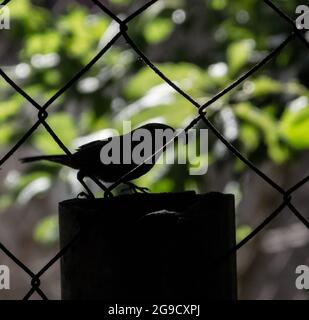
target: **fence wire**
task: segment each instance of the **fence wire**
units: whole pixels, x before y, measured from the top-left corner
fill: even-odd
[[[194,127],[198,122],[203,121],[219,140],[225,145],[227,149],[244,163],[262,179],[282,196],[282,203],[259,225],[245,238],[227,253],[223,256],[227,258],[236,252],[259,233],[287,207],[309,230],[309,222],[297,209],[292,202],[292,194],[309,181],[309,175],[290,188],[286,190],[279,185],[271,178],[259,169],[236,148],[222,135],[208,118],[205,110],[219,99],[240,85],[240,84],[253,75],[276,57],[286,46],[297,38],[309,49],[309,43],[306,39],[302,31],[297,28],[294,20],[270,0],[262,0],[265,4],[272,8],[274,12],[291,25],[291,34],[279,45],[264,58],[245,73],[202,105],[173,82],[161,71],[155,65],[142,51],[128,33],[129,27],[129,23],[157,2],[164,0],[153,0],[148,2],[126,18],[122,20],[105,5],[98,0],[90,0],[114,21],[119,24],[119,31],[93,59],[83,68],[68,82],[53,95],[47,102],[41,105],[30,96],[20,87],[0,68],[0,75],[6,82],[29,102],[32,106],[38,110],[38,120],[26,132],[20,139],[0,160],[0,167],[14,155],[14,154],[38,128],[42,125],[58,145],[70,157],[73,155],[46,121],[48,114],[47,110],[51,105],[100,60],[103,55],[115,44],[118,39],[122,37],[152,71],[197,109],[197,116],[183,131],[187,131]],[[31,270],[20,260],[5,246],[0,241],[0,249],[31,278],[30,285],[30,289],[23,299],[27,300],[36,292],[44,300],[49,300],[40,287],[41,282],[40,277],[69,250],[79,236],[78,232],[71,241],[56,254],[40,271],[36,273]],[[95,177],[90,176],[91,179],[108,194],[112,190],[124,181],[127,176],[139,168],[141,164],[107,188]],[[13,0],[6,0],[1,3],[3,7]],[[82,168],[83,173],[87,174],[87,168]],[[177,137],[170,141],[169,140],[168,144],[173,142]],[[153,158],[154,154],[149,158]]]

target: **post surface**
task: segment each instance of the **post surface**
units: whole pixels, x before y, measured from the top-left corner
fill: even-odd
[[[60,239],[61,248],[65,246],[76,234],[80,235],[61,260],[61,277],[62,299],[101,299],[107,301],[139,301],[199,299],[237,299],[236,276],[236,259],[234,254],[217,267],[213,263],[235,245],[235,216],[233,195],[214,193],[198,195],[193,192],[170,194],[144,194],[124,195],[109,199],[86,200],[74,199],[59,203]]]

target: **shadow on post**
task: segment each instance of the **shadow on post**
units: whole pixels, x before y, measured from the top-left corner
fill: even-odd
[[[175,300],[236,299],[236,256],[231,256],[218,266],[213,263],[235,245],[235,219],[233,195],[214,193],[198,195],[193,192],[167,194],[144,194],[124,195],[109,199],[85,200],[75,199],[62,202],[59,206],[60,228],[60,242],[62,248],[79,232],[79,236],[61,260],[61,275],[62,299],[101,299],[107,301],[142,301]]]

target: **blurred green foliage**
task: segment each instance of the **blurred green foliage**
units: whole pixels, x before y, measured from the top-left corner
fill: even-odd
[[[129,33],[139,46],[168,77],[200,103],[205,102],[261,59],[290,33],[291,28],[260,0],[211,0],[207,1],[161,0],[129,24]],[[175,127],[184,127],[197,113],[195,107],[171,89],[142,62],[124,41],[118,41],[88,72],[50,107],[47,121],[72,152],[79,142],[104,134],[106,128],[121,129],[123,120],[131,120],[134,126],[146,121],[159,119]],[[118,30],[117,24],[88,1],[63,1],[47,6],[45,1],[18,0],[10,2],[11,18],[11,30],[1,33],[1,42],[6,43],[8,50],[4,56],[6,63],[0,62],[4,69],[28,94],[41,103],[45,102],[99,52]],[[269,160],[281,164],[292,159],[301,151],[309,148],[309,102],[308,79],[305,75],[309,68],[308,53],[302,45],[295,41],[262,70],[209,108],[208,116],[223,134],[244,154],[255,162]],[[4,82],[0,80],[0,143],[2,153],[9,149],[36,120],[35,109]],[[10,172],[5,179],[5,190],[0,197],[0,205],[3,209],[18,201],[22,204],[56,186],[55,173],[59,168],[46,164],[26,168],[22,175],[13,179]],[[138,182],[144,186],[150,186],[153,191],[181,191],[187,187],[199,189],[205,181],[203,177],[190,177],[184,168],[158,166]],[[62,151],[44,129],[40,128],[26,143],[32,153],[57,153]],[[47,218],[36,229],[34,237],[48,243],[53,237],[55,225],[53,218]],[[112,10],[123,15],[136,9],[133,0],[106,0]],[[210,165],[220,157],[216,151],[217,141],[210,138],[209,153]],[[68,171],[63,171],[61,178],[73,195],[76,188]],[[298,1],[277,1],[293,17]],[[223,157],[223,161],[235,161],[235,172],[238,176],[246,169],[226,152]]]

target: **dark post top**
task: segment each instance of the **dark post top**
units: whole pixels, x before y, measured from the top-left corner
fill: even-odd
[[[61,248],[65,246],[78,234],[78,238],[61,260],[62,299],[94,299],[132,301],[174,300],[193,299],[203,300],[210,299],[236,299],[236,260],[234,254],[220,263],[216,264],[235,244],[235,226],[234,195],[218,193],[211,193],[200,195],[192,191],[182,193],[146,194],[121,195],[113,198],[90,200],[73,199],[59,203],[60,237]]]

